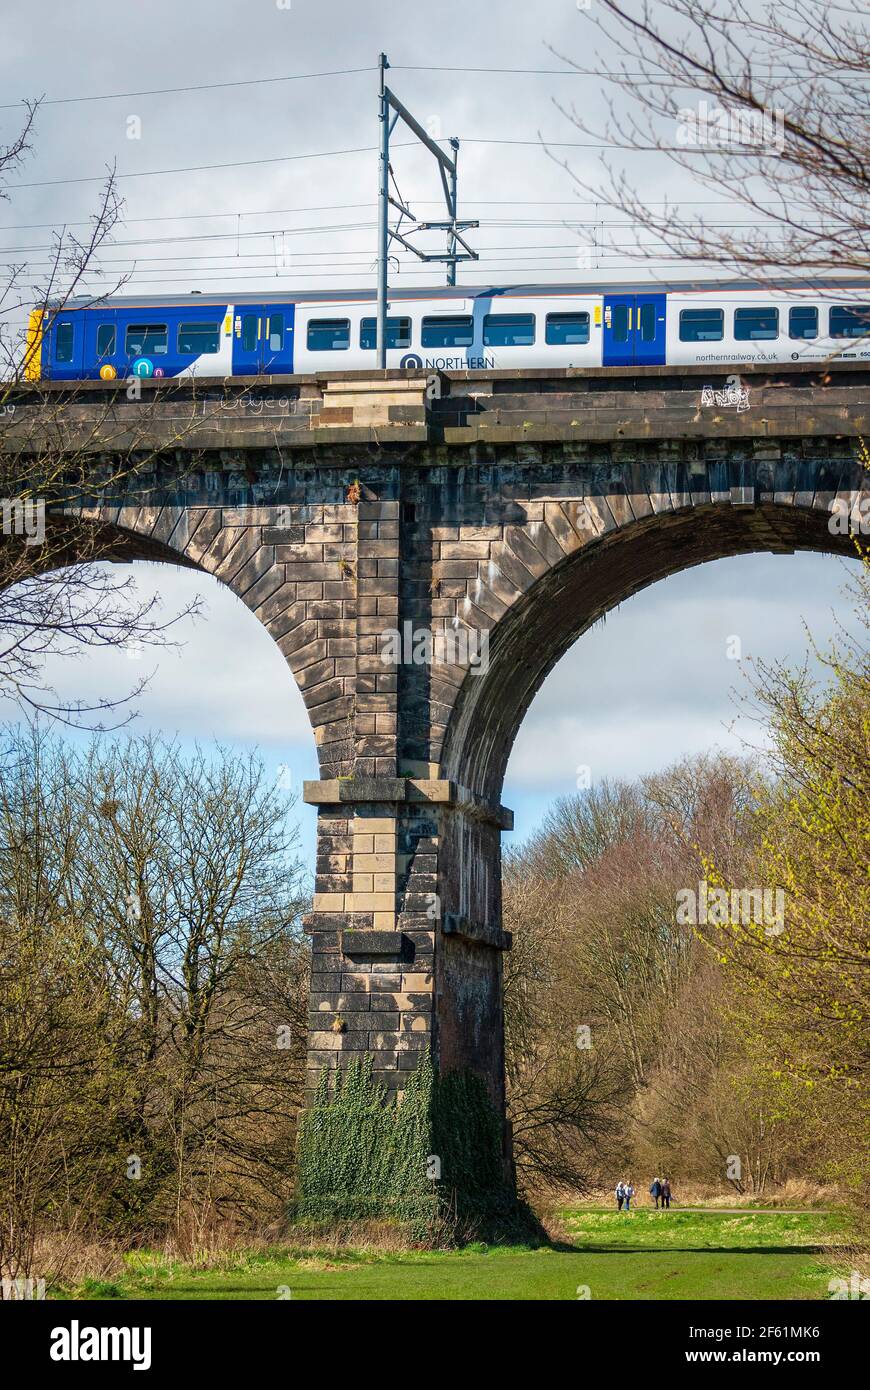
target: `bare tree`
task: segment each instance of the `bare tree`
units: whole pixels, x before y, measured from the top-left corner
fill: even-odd
[[[131,1141],[141,1142],[151,1159],[150,1190],[162,1219],[178,1222],[191,1205],[215,1210],[268,1189],[278,1172],[286,1190],[293,1158],[292,1129],[300,1105],[307,1015],[306,953],[298,933],[298,916],[304,903],[294,829],[287,823],[292,800],[267,783],[260,760],[216,749],[183,757],[178,746],[147,738],[104,748],[97,744],[75,772],[83,826],[76,863],[79,898],[98,927],[101,955],[132,1027]],[[276,1122],[287,1142],[275,1145]]]
[[[755,1021],[730,1017],[728,986],[720,964],[691,927],[677,922],[677,891],[699,880],[705,856],[713,855],[739,874],[751,850],[752,767],[733,757],[709,755],[688,759],[636,783],[611,782],[556,803],[529,844],[506,858],[503,913],[515,943],[504,968],[508,1090],[518,1169],[525,1186],[585,1188],[608,1179],[614,1166],[633,1162],[724,1182],[720,1151],[731,1155],[740,1135],[771,1160],[795,1161],[794,1128],[758,1115],[752,1107],[753,1062],[744,1043]],[[731,1076],[745,1080],[742,1092],[729,1087]]]
[[[102,646],[161,646],[170,643],[173,625],[199,607],[195,602],[177,613],[164,613],[158,599],[140,597],[133,576],[122,576],[105,561],[139,557],[134,541],[103,522],[102,504],[147,505],[153,501],[156,473],[163,455],[173,457],[177,482],[180,454],[191,472],[201,465],[201,455],[190,443],[192,434],[208,424],[208,412],[193,382],[164,384],[159,395],[142,391],[138,378],[95,393],[91,382],[46,382],[36,377],[42,338],[73,298],[80,295],[124,214],[114,169],[110,169],[85,235],[78,237],[65,229],[53,235],[46,273],[33,279],[25,262],[13,263],[0,292],[0,693],[10,696],[28,715],[43,713],[67,723],[101,727],[107,720],[116,725],[131,717],[131,701],[141,692],[141,681],[121,699],[61,700],[44,680],[44,661],[50,655],[68,656]],[[30,150],[38,103],[26,103],[19,136],[0,153],[0,198],[9,198],[8,179]],[[96,303],[122,288],[124,276],[107,283],[89,302]],[[169,415],[159,404],[177,390],[184,395]]]
[[[49,1281],[62,1271],[65,1239],[53,1245],[51,1256],[37,1264],[37,1246],[41,1232],[63,1230],[65,1238],[76,1227],[90,1201],[98,1205],[111,1185],[110,1166],[105,1163],[119,1109],[112,1058],[118,1018],[112,994],[107,988],[88,921],[74,910],[74,869],[79,841],[79,816],[66,758],[39,730],[17,736],[0,785],[0,1270],[2,1299],[33,1296],[33,1279]]]
[[[292,1181],[295,1127],[303,1096],[307,1017],[308,951],[298,923],[305,900],[288,797],[268,782],[257,759],[217,751],[184,757],[176,746],[145,739],[74,751],[37,729],[10,733],[15,755],[0,788],[0,1277],[10,1280],[56,1276],[62,1269],[66,1236],[77,1229],[128,1241],[172,1231],[183,1243],[230,1219],[260,1227],[280,1217]]]
[[[586,1046],[590,1016],[578,986],[574,965],[577,933],[574,896],[560,874],[558,840],[548,861],[542,835],[528,852],[509,855],[505,865],[504,920],[515,940],[505,963],[506,1072],[515,1164],[520,1187],[531,1195],[540,1189],[584,1191],[595,1185],[624,1128],[623,1111],[629,1076],[624,1057],[611,1041],[595,1036],[596,1047]]]
[[[759,5],[750,0],[646,0],[636,7],[621,0],[597,0],[587,17],[607,42],[607,60],[600,63],[615,91],[605,99],[609,116],[602,129],[578,106],[560,107],[580,130],[602,143],[645,155],[669,162],[701,192],[715,195],[718,211],[706,216],[681,211],[679,194],[661,203],[638,191],[636,180],[606,157],[601,184],[578,179],[578,186],[599,204],[620,214],[640,235],[630,254],[639,259],[714,265],[761,280],[783,270],[811,277],[820,273],[867,272],[870,261],[870,127],[866,91],[870,44],[865,0],[841,4],[820,0],[784,0]],[[597,66],[559,54],[564,61],[591,75]],[[664,189],[671,181],[662,173],[656,184]]]

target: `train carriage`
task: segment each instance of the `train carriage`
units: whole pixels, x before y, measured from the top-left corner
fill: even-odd
[[[712,366],[840,359],[870,360],[870,281],[831,280],[808,285],[785,282],[760,288],[747,281],[686,282],[655,286],[526,285],[393,290],[387,322],[387,367],[452,370],[708,364]],[[31,314],[28,377],[57,380],[151,376],[251,377],[372,368],[376,362],[376,306],[374,290],[222,296],[209,293],[74,300]]]

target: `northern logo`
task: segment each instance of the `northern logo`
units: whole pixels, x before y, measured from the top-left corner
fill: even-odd
[[[422,369],[424,364],[421,356],[415,353],[406,353],[400,360],[400,367],[407,369]]]

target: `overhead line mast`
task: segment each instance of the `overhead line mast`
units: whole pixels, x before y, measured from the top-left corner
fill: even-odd
[[[397,241],[424,262],[439,262],[447,265],[447,285],[456,285],[456,266],[459,261],[479,260],[479,256],[465,241],[460,233],[479,226],[479,220],[458,220],[458,138],[451,136],[449,143],[453,153],[452,158],[447,155],[385,83],[385,73],[390,64],[385,53],[379,55],[379,135],[377,322],[377,363],[379,368],[387,368],[388,259],[391,242]],[[389,223],[390,205],[399,210],[399,227],[404,217],[415,221],[411,210],[390,194],[390,137],[399,118],[437,160],[448,216],[445,220],[417,222],[408,232],[408,236],[420,231],[441,230],[447,231],[447,253],[424,253]]]

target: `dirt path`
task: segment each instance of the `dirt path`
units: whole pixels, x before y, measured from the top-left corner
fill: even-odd
[[[670,1210],[701,1214],[737,1215],[752,1214],[773,1214],[796,1215],[812,1214],[827,1215],[831,1214],[828,1209],[810,1208],[792,1209],[773,1207],[769,1208],[759,1207],[743,1207],[739,1208],[713,1207],[681,1206],[672,1202]],[[655,1208],[647,1206],[643,1210],[655,1210]]]

